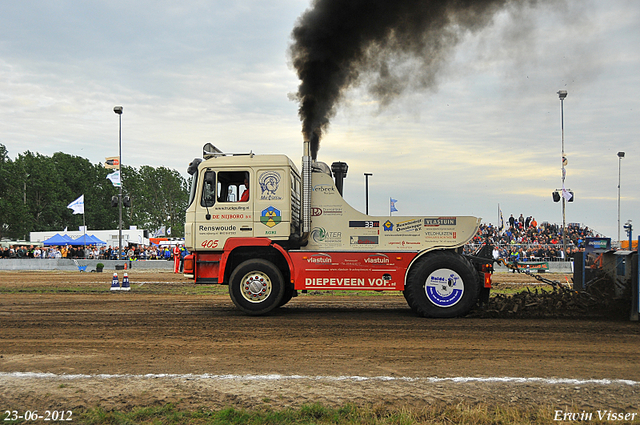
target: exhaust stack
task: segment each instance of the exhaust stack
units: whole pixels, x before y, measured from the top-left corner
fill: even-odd
[[[331,166],[331,170],[334,175],[336,187],[340,195],[343,196],[343,181],[347,176],[348,167],[347,163],[343,162],[334,162]]]
[[[301,238],[304,244],[307,239],[310,232],[311,210],[311,165],[310,144],[309,140],[305,138],[303,150],[302,179],[303,190],[302,197],[302,234]]]

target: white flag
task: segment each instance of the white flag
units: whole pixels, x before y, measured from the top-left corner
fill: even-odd
[[[84,214],[84,195],[81,195],[81,196],[68,205],[67,208],[69,208],[73,210],[73,214]]]
[[[120,171],[116,171],[106,176],[108,177],[105,177],[110,180],[112,182],[113,186],[117,187],[121,186]]]
[[[155,233],[155,237],[164,236],[165,236],[165,227],[163,224]]]
[[[167,230],[167,235],[170,236],[171,236],[171,228],[170,226]]]

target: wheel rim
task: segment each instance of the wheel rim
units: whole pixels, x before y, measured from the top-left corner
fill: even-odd
[[[272,291],[272,283],[270,278],[265,273],[258,271],[254,271],[246,274],[242,279],[240,291],[244,299],[252,303],[259,303],[268,298]]]
[[[440,307],[451,307],[460,301],[464,293],[464,282],[458,273],[450,269],[443,268],[433,271],[427,278],[425,285],[425,292],[428,299],[434,304]]]

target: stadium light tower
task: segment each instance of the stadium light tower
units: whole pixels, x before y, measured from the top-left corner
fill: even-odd
[[[620,243],[620,197],[621,169],[621,159],[625,157],[625,152],[621,151],[617,153],[617,155],[619,159],[619,171],[618,192],[618,219],[617,226],[618,230],[617,234],[618,238],[617,238],[619,245]]]
[[[122,260],[122,185],[123,181],[122,174],[121,146],[121,119],[123,111],[123,106],[115,106],[114,111],[119,117],[119,162],[118,169],[120,178],[119,195],[118,201],[119,209],[119,221],[118,225],[119,233],[119,238],[118,261]]]
[[[562,140],[561,151],[562,155],[561,159],[562,167],[562,204],[563,226],[562,237],[563,245],[563,259],[567,260],[566,259],[566,220],[565,207],[566,201],[565,196],[565,177],[566,173],[565,168],[566,158],[565,160],[564,141],[564,127],[563,108],[563,104],[564,100],[567,96],[567,90],[561,90],[557,92],[557,93],[561,102],[561,120]]]

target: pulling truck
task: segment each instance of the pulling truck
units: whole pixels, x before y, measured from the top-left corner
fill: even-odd
[[[286,155],[225,154],[209,143],[204,146],[202,159],[198,158],[189,163],[188,172],[192,177],[189,204],[186,211],[185,244],[190,253],[184,260],[184,274],[199,283],[228,285],[230,297],[237,308],[250,315],[262,315],[284,305],[302,290],[385,290],[402,291],[408,304],[417,315],[427,317],[452,317],[466,315],[476,303],[488,300],[493,262],[479,253],[473,256],[462,255],[462,248],[477,232],[481,219],[470,216],[368,216],[352,208],[342,197],[342,185],[348,166],[338,161],[330,166],[311,159],[306,141],[301,174],[295,164]]]

